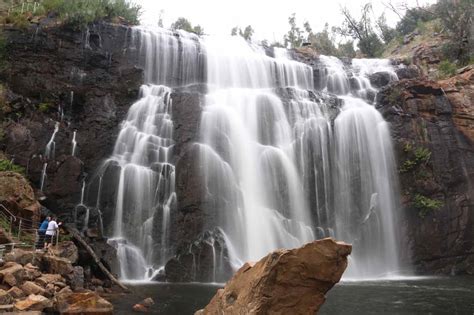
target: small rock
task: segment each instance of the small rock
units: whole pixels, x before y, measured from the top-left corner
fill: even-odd
[[[64,258],[68,260],[73,264],[77,262],[79,256],[78,253],[78,249],[74,242],[70,241],[64,241],[66,242],[62,242],[55,246],[48,248],[48,254],[62,258]]]
[[[64,313],[71,314],[73,313],[78,314],[113,314],[113,305],[109,302],[101,297],[97,294],[89,291],[90,292],[72,293],[58,293],[55,298],[58,312],[64,314]]]
[[[63,282],[54,282],[53,284],[58,287],[63,288],[65,288],[67,285]]]
[[[138,304],[140,304],[144,305],[144,306],[149,308],[150,307],[155,304],[153,299],[150,297],[149,297],[145,299]]]
[[[65,294],[73,293],[73,291],[69,288],[71,287],[67,286],[65,287],[58,292],[58,294],[64,295]]]
[[[369,76],[369,79],[373,87],[374,86],[376,88],[380,88],[390,83],[393,79],[390,73],[386,72],[375,72]]]
[[[9,263],[5,264],[4,269],[0,270],[0,278],[1,282],[5,283],[11,286],[15,286],[23,281],[23,278],[25,274],[24,268],[19,264],[17,263]]]
[[[25,273],[24,278],[24,280],[32,281],[41,276],[41,272],[37,269],[31,268],[24,268]]]
[[[73,272],[74,269],[71,263],[68,259],[64,258],[57,257],[49,255],[45,255],[43,258],[47,272],[53,274],[59,274],[64,276],[69,274]]]
[[[101,280],[96,278],[92,278],[91,280],[91,284],[95,285],[96,286],[103,286],[104,282]]]
[[[41,261],[41,256],[44,254],[37,252],[24,250],[20,248],[15,248],[10,252],[6,254],[5,255],[4,260],[7,262],[15,262],[22,265],[26,265],[29,263],[35,265],[35,264],[39,264]]]
[[[100,294],[100,293],[104,293],[105,291],[103,287],[101,286],[96,286],[95,291],[96,292]]]
[[[7,291],[3,290],[0,289],[0,305],[4,305],[9,304],[13,301],[12,297]]]
[[[9,295],[13,298],[15,299],[19,299],[25,297],[26,295],[21,289],[15,286],[8,290]]]
[[[34,265],[30,263],[27,263],[24,267],[24,268],[29,269],[39,270],[39,267]]]
[[[0,313],[10,312],[13,311],[13,304],[4,304],[6,305],[0,304]],[[39,315],[41,315],[40,313]]]
[[[35,295],[39,294],[43,295],[46,293],[45,289],[44,289],[35,283],[31,281],[26,281],[21,287],[21,288],[27,295],[31,295],[31,294]]]
[[[133,311],[137,312],[141,312],[144,313],[148,312],[148,308],[141,304],[135,304],[133,307]]]
[[[84,271],[82,267],[80,266],[75,266],[72,273],[67,276],[67,277],[69,284],[73,290],[79,290],[84,288]]]
[[[59,274],[43,274],[43,275],[34,281],[42,286],[45,286],[49,284],[50,283],[60,282],[64,282],[64,278]]]
[[[45,297],[44,296],[31,294],[25,300],[19,301],[15,303],[14,308],[19,311],[42,311],[46,308],[50,308],[53,306],[53,302]]]
[[[86,236],[90,238],[99,238],[100,234],[99,230],[96,228],[90,228],[86,230]]]

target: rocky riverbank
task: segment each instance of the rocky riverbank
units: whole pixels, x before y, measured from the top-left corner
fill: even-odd
[[[5,255],[0,265],[0,311],[37,311],[65,313],[98,314],[113,314],[113,305],[99,295],[103,294],[119,292],[120,288],[115,288],[110,281],[101,279],[91,275],[90,266],[79,266],[79,250],[71,240],[61,243],[46,250],[27,250],[16,248]]]

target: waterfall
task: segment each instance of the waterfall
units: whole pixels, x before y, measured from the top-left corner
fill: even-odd
[[[206,39],[207,63],[207,76],[209,88],[201,121],[201,156],[204,166],[203,178],[211,207],[206,209],[218,217],[218,224],[225,232],[229,241],[233,244],[237,257],[231,257],[231,260],[245,261],[258,259],[277,248],[292,248],[315,239],[308,205],[304,197],[302,179],[297,167],[292,126],[284,104],[273,89],[279,87],[290,87],[301,97],[294,100],[294,106],[319,107],[317,103],[311,101],[303,91],[311,87],[313,80],[311,67],[282,57],[276,58],[268,57],[260,47],[249,45],[241,36],[224,39]]]
[[[48,163],[47,162],[43,164],[43,166],[41,176],[40,186],[40,190],[43,191],[44,186],[47,175],[47,167]]]
[[[53,133],[49,141],[46,146],[45,151],[45,158],[48,159],[54,159],[55,157],[55,137],[57,133],[59,130],[60,123],[56,121]]]
[[[145,83],[140,90],[140,99],[130,107],[126,118],[122,123],[112,156],[105,162],[101,172],[100,182],[109,170],[117,170],[115,208],[110,243],[116,246],[121,268],[121,278],[125,280],[149,280],[160,271],[171,255],[169,251],[170,217],[176,206],[175,181],[175,167],[173,163],[173,129],[171,87],[189,84],[198,80],[198,65],[199,61],[197,37],[186,33],[178,35],[164,29],[152,30],[136,26],[131,32],[130,48],[136,51],[139,63],[145,70]],[[153,237],[159,233],[158,239]]]
[[[116,246],[121,268],[121,278],[127,280],[148,280],[162,270],[164,265],[174,254],[170,227],[179,196],[175,193],[175,178],[172,97],[173,88],[205,82],[208,89],[203,101],[196,161],[200,166],[205,202],[201,205],[205,216],[213,218],[203,239],[211,249],[210,280],[215,281],[222,272],[224,259],[235,269],[247,260],[256,260],[278,248],[293,248],[318,238],[333,237],[353,244],[354,248],[347,276],[355,278],[383,277],[398,270],[396,223],[397,201],[397,183],[389,127],[372,103],[377,91],[368,77],[377,72],[386,72],[391,80],[398,80],[388,60],[355,59],[346,64],[335,57],[319,56],[314,67],[293,60],[291,52],[277,47],[270,52],[239,37],[205,37],[201,39],[192,34],[140,27],[127,32],[127,50],[137,55],[137,62],[145,71],[139,100],[131,106],[121,126],[112,155],[105,162],[99,174],[100,178],[96,208],[101,208],[102,180],[115,186],[113,218],[106,229],[111,244]],[[200,263],[191,243],[188,254],[192,264],[191,274],[196,275]],[[224,250],[212,230],[217,231]]]
[[[72,148],[71,155],[74,156],[75,156],[77,144],[76,139],[76,135],[77,131],[74,131],[73,134],[73,136],[71,144],[72,144]]]

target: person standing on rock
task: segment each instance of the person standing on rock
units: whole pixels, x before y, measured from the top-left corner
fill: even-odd
[[[54,246],[54,240],[56,233],[58,233],[59,226],[63,223],[57,223],[57,217],[53,217],[51,221],[49,221],[47,229],[45,234],[46,236],[45,248],[49,247],[49,244],[53,244]]]
[[[49,216],[47,216],[43,221],[40,226],[38,230],[38,240],[36,246],[37,249],[39,249],[44,245],[45,241],[45,234],[47,230],[51,217]]]

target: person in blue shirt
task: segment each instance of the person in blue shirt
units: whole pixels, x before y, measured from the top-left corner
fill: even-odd
[[[40,225],[39,229],[38,230],[38,241],[36,245],[37,248],[40,249],[44,247],[45,237],[46,232],[51,218],[50,216],[47,216]]]

